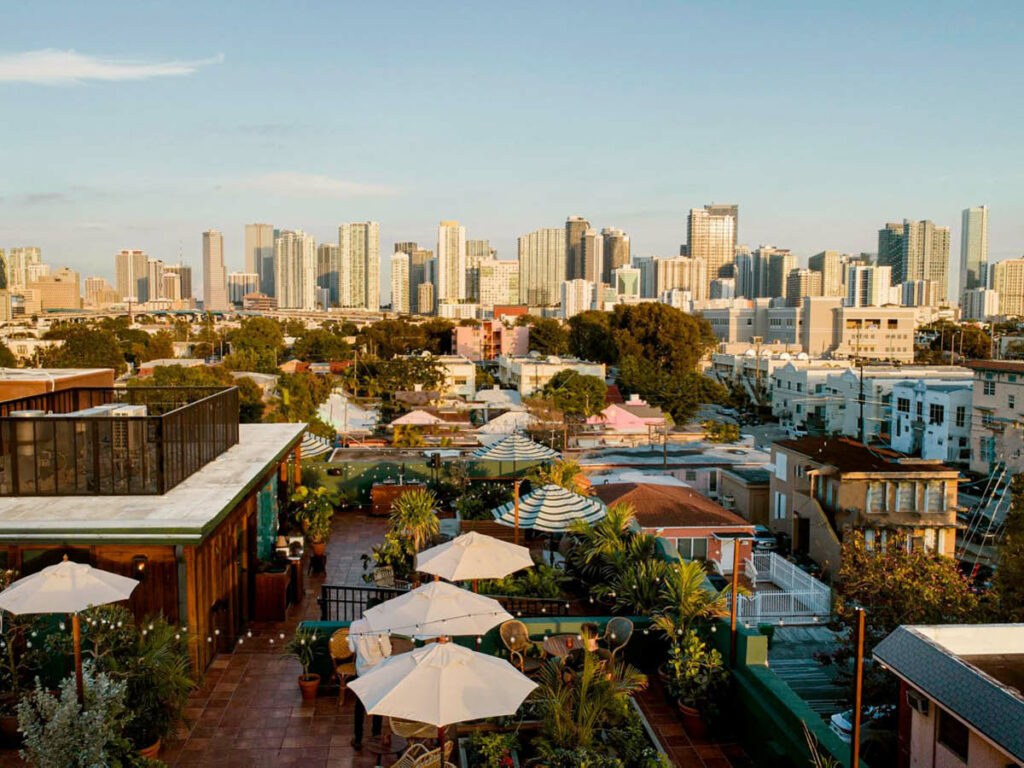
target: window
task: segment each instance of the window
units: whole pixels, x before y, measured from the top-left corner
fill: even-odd
[[[938,728],[938,742],[964,762],[968,763],[969,737],[969,731],[966,725],[939,707],[938,714],[939,719]]]
[[[686,482],[697,482],[697,474],[696,470],[685,470],[684,478]]]
[[[990,396],[995,395],[996,386],[994,381],[985,381],[983,387],[983,395]]]
[[[787,479],[787,454],[783,453],[776,453],[775,460],[775,472],[777,480],[786,481]]]
[[[966,426],[966,406],[957,406],[955,412],[955,427],[962,428]]]
[[[898,491],[897,512],[906,513],[911,511],[916,507],[915,490],[915,484],[910,482],[898,482]]]
[[[787,515],[786,503],[787,499],[786,494],[776,491],[775,493],[774,500],[773,515],[774,519],[785,519]]]
[[[945,416],[944,411],[944,406],[940,404],[932,403],[929,406],[929,424],[943,425]]]
[[[885,505],[886,487],[884,483],[878,482],[871,482],[868,488],[868,504],[867,502],[868,511],[872,513],[882,513],[885,509]]]
[[[1008,395],[1008,408],[1012,409],[1015,408],[1015,396],[1013,395]]]
[[[899,397],[897,400],[897,411],[901,413],[910,414],[910,400],[907,398]]]
[[[707,538],[681,538],[676,540],[676,544],[680,557],[686,560],[707,560]]]
[[[916,404],[916,416],[918,420],[923,419],[923,402],[919,401]]]

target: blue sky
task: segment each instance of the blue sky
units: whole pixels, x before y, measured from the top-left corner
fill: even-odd
[[[983,202],[991,206],[990,256],[995,260],[1024,254],[1024,73],[1019,54],[1024,7],[1017,3],[886,3],[476,2],[302,2],[50,3],[5,3],[0,43],[0,247],[40,244],[47,262],[109,277],[116,249],[142,247],[154,257],[198,263],[203,229],[224,231],[229,270],[240,269],[243,223],[262,220],[334,240],[341,221],[379,219],[384,252],[398,239],[434,246],[437,220],[455,218],[466,224],[469,237],[489,238],[504,259],[514,257],[516,236],[578,215],[631,232],[634,255],[674,254],[683,240],[686,210],[716,200],[741,206],[740,240],[792,248],[801,258],[824,249],[875,250],[877,229],[888,220],[925,217],[953,228],[953,251],[958,254],[960,210]]]

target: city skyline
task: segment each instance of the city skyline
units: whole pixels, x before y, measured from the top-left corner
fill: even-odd
[[[1015,135],[1024,75],[1013,64],[1020,25],[1013,5],[989,6],[984,14],[942,3],[878,38],[877,13],[901,14],[879,4],[833,9],[768,8],[749,3],[715,8],[656,3],[624,12],[613,4],[551,7],[528,3],[501,9],[407,5],[396,15],[371,6],[252,9],[242,36],[234,10],[186,3],[172,8],[133,8],[131,14],[101,2],[85,7],[39,3],[12,7],[4,21],[17,45],[0,47],[0,91],[10,112],[32,117],[0,125],[0,146],[12,147],[0,185],[0,240],[8,247],[39,245],[51,262],[110,279],[109,256],[123,248],[138,248],[167,263],[200,264],[199,233],[212,227],[224,232],[227,270],[244,270],[242,228],[255,220],[303,230],[326,243],[341,221],[379,220],[384,268],[395,239],[434,243],[438,220],[459,219],[472,239],[488,239],[503,260],[514,256],[517,237],[582,214],[596,227],[619,227],[630,234],[632,254],[672,257],[685,240],[686,211],[718,200],[741,205],[740,242],[789,248],[801,262],[821,250],[872,251],[879,223],[907,218],[951,227],[952,251],[957,253],[962,208],[982,203],[990,205],[989,261],[1018,257],[1024,249],[1024,186],[1013,172],[1021,153]],[[599,122],[564,118],[565,83],[578,82],[629,107]],[[316,118],[283,117],[251,108],[285,92],[317,104]],[[541,13],[548,25],[570,21],[579,33],[561,46],[547,46],[530,33]],[[899,102],[899,119],[878,126],[879,87],[931,95]],[[614,29],[618,53],[614,66],[593,56],[586,41]],[[787,56],[764,59],[751,53],[767,38],[787,41]],[[365,32],[341,49],[333,32],[342,18]],[[301,33],[303,56],[264,56],[260,47],[280,50]],[[360,110],[330,104],[340,84]],[[438,53],[424,62],[414,42],[434,40]],[[838,54],[836,39],[858,40],[855,54]],[[416,118],[413,125],[393,121],[394,104]],[[987,119],[950,105],[977,104]],[[724,34],[735,42],[727,56],[717,44]],[[740,119],[768,113],[785,117],[769,121]],[[113,131],[109,115],[127,116]]]

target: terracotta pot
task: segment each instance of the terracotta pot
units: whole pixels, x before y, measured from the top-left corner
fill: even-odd
[[[677,706],[681,716],[685,730],[689,736],[700,738],[705,736],[707,731],[707,727],[701,716],[699,710],[688,706],[677,700]]]
[[[310,542],[311,549],[313,554],[318,557],[322,557],[325,553],[326,549],[326,542]]]
[[[317,674],[309,674],[298,676],[298,683],[304,700],[313,700],[316,698],[321,676]]]
[[[141,757],[152,760],[156,760],[162,746],[162,740],[158,739],[153,744],[143,749],[138,750],[138,753]]]

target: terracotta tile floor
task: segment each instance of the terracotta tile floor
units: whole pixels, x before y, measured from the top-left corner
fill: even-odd
[[[285,623],[254,623],[251,634],[229,654],[218,655],[205,675],[202,687],[190,698],[186,717],[191,725],[166,744],[159,757],[169,766],[237,766],[244,768],[301,766],[305,768],[360,768],[377,765],[377,757],[366,746],[359,754],[350,746],[353,730],[354,695],[349,694],[341,707],[335,697],[320,697],[314,702],[302,702],[297,684],[298,662],[280,653],[281,636],[289,637],[300,620],[320,618],[316,601],[321,583],[360,584],[363,571],[360,556],[381,540],[386,527],[386,520],[351,514],[337,519],[328,550],[327,576],[306,578],[304,602],[291,608]],[[690,740],[659,686],[651,688],[640,697],[641,706],[676,765],[706,768],[743,768],[753,765],[738,746]],[[23,766],[13,752],[0,752],[0,768]]]
[[[652,677],[648,688],[637,697],[641,709],[665,750],[675,765],[687,768],[748,768],[754,764],[737,743],[720,743],[708,738],[692,738],[688,736],[675,709],[668,701],[659,679]]]

